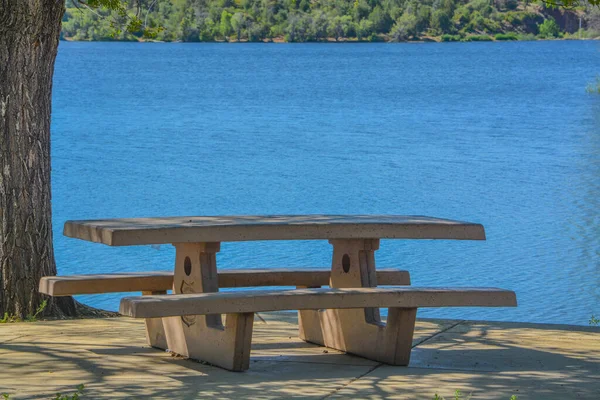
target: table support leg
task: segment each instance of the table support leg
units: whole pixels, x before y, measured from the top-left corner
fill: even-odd
[[[387,325],[381,322],[379,309],[373,308],[357,309],[320,310],[316,311],[306,310],[299,312],[300,338],[306,341],[326,346],[374,360],[394,365],[409,365],[416,315],[416,308],[394,308],[389,310]],[[377,287],[374,253],[379,247],[379,240],[366,239],[329,240],[333,247],[333,256],[330,283],[331,288]]]
[[[224,326],[220,315],[198,315],[163,318],[166,339],[169,350],[190,358],[204,361],[229,370],[242,371],[249,368],[250,351],[254,313],[240,313],[238,314],[227,314]],[[175,245],[176,249],[176,260],[174,278],[174,294],[180,294],[214,292],[218,292],[218,278],[216,266],[216,254],[220,249],[220,243],[180,243]]]

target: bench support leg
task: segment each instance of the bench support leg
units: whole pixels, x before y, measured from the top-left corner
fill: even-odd
[[[299,311],[300,338],[306,341],[326,346],[374,360],[394,365],[408,365],[410,357],[417,309],[395,308],[389,310],[387,324],[382,323],[378,308],[364,308],[366,309],[310,310]],[[374,253],[379,247],[379,240],[367,239],[330,240],[333,247],[333,256],[330,283],[331,288],[377,287]]]
[[[167,349],[167,343],[164,329],[163,325],[162,318],[146,318],[145,321],[146,329],[146,333],[147,343],[151,346],[155,348],[163,349]],[[167,291],[143,291],[141,295],[166,295]]]
[[[200,315],[169,317],[163,318],[163,322],[168,349],[176,353],[193,359],[205,361],[211,364],[233,371],[243,371],[249,368],[250,353],[254,313],[227,314],[224,326],[220,315]],[[220,247],[219,243],[181,243],[176,245],[176,261],[174,277],[174,294],[181,294],[213,292],[218,292],[218,279],[216,267],[216,255]]]
[[[299,338],[305,341],[322,344],[323,343],[323,339],[319,317],[319,311],[311,310],[299,310],[298,313]],[[297,286],[296,289],[315,288],[319,288],[322,286]]]

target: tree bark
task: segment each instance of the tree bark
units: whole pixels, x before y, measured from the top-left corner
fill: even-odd
[[[0,0],[0,316],[6,312],[21,317],[34,313],[43,299],[37,290],[41,276],[57,275],[52,243],[50,159],[50,124],[52,80],[64,8],[64,0]],[[74,300],[69,298],[49,298],[47,313],[56,316],[74,315],[76,311]]]

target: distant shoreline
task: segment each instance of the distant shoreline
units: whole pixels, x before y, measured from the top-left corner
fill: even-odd
[[[267,40],[256,41],[240,40],[187,41],[178,40],[174,41],[164,41],[148,39],[132,40],[75,40],[69,37],[61,37],[61,41],[72,42],[101,42],[106,43],[110,42],[133,43],[214,43],[229,44],[252,43],[262,43],[266,44],[273,43],[293,44],[310,43],[329,43],[334,44],[357,43],[362,43],[366,44],[371,43],[408,44],[437,43],[458,43],[481,42],[525,42],[548,41],[595,41],[600,40],[600,37],[590,38],[575,38],[571,37],[565,38],[546,38],[524,39],[513,39],[503,40],[495,39],[494,36],[488,35],[489,39],[482,40],[480,35],[473,35],[470,37],[477,37],[474,40],[467,37],[463,40],[442,40],[441,37],[432,37],[419,40],[399,41],[395,41],[383,39],[379,40],[359,40],[355,38],[344,38],[337,40],[334,38],[328,38],[327,40],[295,42],[288,42],[281,38],[275,38]]]

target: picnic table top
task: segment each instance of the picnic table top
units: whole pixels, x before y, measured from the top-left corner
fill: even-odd
[[[67,221],[64,227],[64,235],[70,237],[113,246],[138,245],[195,242],[217,242],[271,240],[360,239],[436,239],[485,240],[485,232],[481,224],[422,216],[381,215],[249,215],[247,216],[201,216],[116,219]]]

